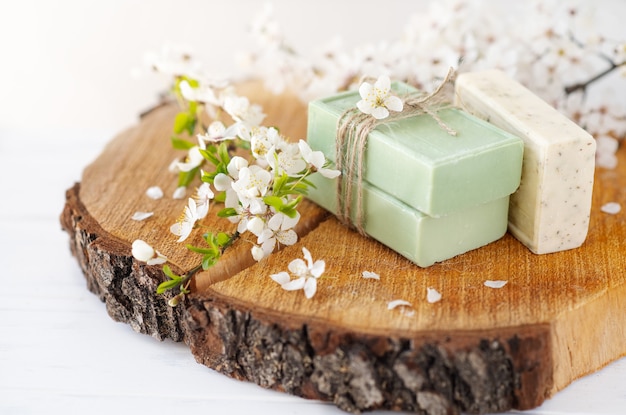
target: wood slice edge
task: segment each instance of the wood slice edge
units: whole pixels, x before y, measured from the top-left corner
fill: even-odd
[[[62,227],[69,235],[71,252],[76,259],[85,277],[89,291],[97,295],[106,305],[107,312],[113,320],[129,324],[134,331],[149,335],[159,340],[170,339],[174,341],[186,341],[188,331],[184,324],[184,307],[170,307],[166,302],[173,296],[170,292],[163,295],[156,295],[156,288],[164,279],[160,266],[149,266],[140,264],[132,257],[130,244],[115,237],[102,229],[89,213],[79,198],[80,184],[76,183],[73,187],[67,190],[65,206],[60,219]]]
[[[184,307],[169,307],[169,295],[156,295],[156,287],[164,278],[160,267],[142,265],[132,258],[129,244],[105,232],[88,213],[79,198],[80,186],[79,182],[66,192],[66,203],[60,219],[63,229],[70,235],[70,248],[85,276],[88,289],[104,301],[111,319],[129,324],[136,332],[147,334],[159,340],[169,339],[188,343],[197,361],[230,377],[255,383],[261,386],[307,398],[328,401],[349,412],[384,409],[430,414],[483,413],[532,408],[541,404],[551,393],[553,377],[550,328],[548,324],[497,330],[470,331],[452,336],[445,332],[429,332],[391,337],[373,333],[360,333],[341,327],[330,327],[326,321],[278,315],[272,310],[257,309],[212,291],[189,296]]]
[[[485,413],[538,407],[551,393],[553,380],[550,324],[522,327],[454,333],[434,331],[393,336],[356,332],[344,327],[332,327],[324,320],[300,319],[296,316],[278,316],[271,310],[253,309],[216,293],[207,293],[202,295],[192,295],[187,308],[191,350],[197,361],[230,377],[253,382],[265,388],[281,391],[305,398],[332,402],[344,411],[355,412],[383,409],[431,414]]]

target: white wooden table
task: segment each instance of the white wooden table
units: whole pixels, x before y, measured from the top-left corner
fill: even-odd
[[[66,189],[79,180],[82,169],[99,153],[105,143],[114,135],[114,131],[0,130],[0,189],[3,195],[0,209],[0,414],[49,414],[174,413],[287,414],[342,414],[334,406],[261,389],[256,385],[238,382],[197,364],[185,345],[155,340],[109,318],[103,303],[87,290],[83,276],[69,249],[68,240],[59,223]],[[626,358],[576,382],[529,414],[626,414]]]

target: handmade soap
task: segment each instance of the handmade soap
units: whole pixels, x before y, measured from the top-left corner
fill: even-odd
[[[505,130],[522,138],[525,144],[521,186],[511,197],[509,217],[509,228],[512,234],[536,254],[543,254],[580,247],[587,235],[591,205],[595,163],[595,140],[585,131],[530,91],[500,71],[493,70],[482,72],[461,74],[457,79],[455,88],[457,105]]]
[[[464,209],[438,218],[431,217],[418,211],[368,183],[364,183],[362,189],[364,209],[364,229],[367,234],[422,267],[426,267],[500,239],[505,233],[507,229],[508,196],[483,204]],[[311,175],[310,179],[316,187],[309,190],[309,198],[331,212],[337,212],[336,193],[336,179],[327,179],[320,175]]]
[[[442,121],[458,134],[452,136],[429,115],[424,114],[379,125],[369,134],[364,156],[364,180],[412,207],[430,216],[440,216],[505,197],[518,188],[521,172],[523,142],[517,137],[458,109],[448,108],[437,113]],[[312,148],[323,151],[327,157],[334,161],[336,157],[336,135],[338,120],[347,109],[354,108],[360,98],[358,92],[347,92],[309,103],[308,133],[307,139]],[[398,97],[402,97],[416,90],[402,83],[392,83],[392,89]]]

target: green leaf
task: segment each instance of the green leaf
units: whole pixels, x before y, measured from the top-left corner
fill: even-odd
[[[229,152],[228,151],[228,145],[224,142],[222,142],[218,147],[218,156],[221,162],[225,164],[227,166],[231,159]]]
[[[247,151],[251,149],[251,143],[247,141],[240,139],[238,145],[240,148]]]
[[[158,285],[157,290],[157,294],[162,294],[166,291],[175,288],[181,284],[181,280],[179,279],[173,279],[162,282]]]
[[[213,266],[218,262],[218,258],[209,256],[205,256],[203,259],[202,263],[202,267],[205,271],[206,270]]]
[[[184,76],[183,79],[187,81],[189,85],[193,88],[198,88],[199,86],[199,81],[195,79],[191,78],[187,76]]]
[[[213,200],[218,203],[224,203],[226,198],[226,194],[225,192],[221,192],[217,194],[216,194]]]
[[[171,279],[177,280],[181,280],[182,278],[181,276],[174,274],[169,265],[164,265],[162,269],[165,275],[169,277]]]
[[[209,248],[202,248],[191,245],[187,244],[189,245],[186,245],[187,249],[193,252],[198,253],[204,255],[211,254],[215,253],[213,252],[215,251]]]
[[[194,102],[190,102],[190,107],[188,112],[181,112],[177,114],[174,121],[174,125],[173,129],[176,134],[180,134],[186,131],[189,135],[193,135],[195,128],[197,120],[195,109],[198,105]]]
[[[220,165],[220,160],[215,156],[214,152],[209,151],[200,149],[199,151],[206,160],[217,166],[219,163]]]
[[[193,143],[183,139],[173,136],[171,139],[173,148],[177,150],[188,150],[193,147],[197,145]]]
[[[263,198],[264,202],[268,205],[274,208],[277,212],[281,212],[291,218],[294,218],[297,214],[296,208],[302,199],[302,196],[299,197],[287,203],[285,203],[283,199],[277,196],[270,195]]]
[[[287,183],[288,177],[285,173],[281,176],[277,176],[276,174],[273,185],[273,191],[275,195],[280,195],[282,192],[282,190],[286,183]]]
[[[267,196],[266,195],[263,199],[264,203],[270,206],[275,208],[278,211],[280,211],[284,204],[284,202],[282,198],[277,196],[271,195]]]
[[[201,181],[207,183],[213,184],[215,179],[215,176],[218,174],[215,172],[207,172],[205,170],[201,176]]]
[[[221,232],[217,234],[217,240],[218,246],[223,247],[230,242],[231,238],[229,235],[223,232]]]
[[[302,196],[300,196],[288,202],[285,206],[288,209],[295,209],[302,199]]]
[[[181,112],[176,115],[174,122],[174,133],[179,134],[187,130],[190,120],[189,113],[185,112]]]
[[[235,216],[238,214],[235,208],[223,208],[225,209],[221,209],[217,214],[218,217],[225,218],[233,216]]]
[[[214,253],[218,253],[219,255],[219,249],[216,236],[212,233],[208,233],[204,235],[204,238],[207,243]]]
[[[280,212],[291,218],[295,218],[297,215],[297,211],[296,209],[284,207]]]
[[[198,104],[196,101],[189,101],[189,105],[188,112],[190,116],[194,118],[195,121],[196,117],[196,116]],[[198,86],[197,84],[196,87]]]
[[[180,88],[180,83],[183,81],[187,81],[188,84],[193,88],[198,88],[199,86],[199,81],[195,79],[188,76],[182,75],[184,76],[178,76],[176,79],[176,88]]]
[[[187,172],[179,172],[179,176],[178,185],[180,187],[182,186],[187,187],[191,183],[198,173],[200,169],[199,165],[198,167],[195,168]]]

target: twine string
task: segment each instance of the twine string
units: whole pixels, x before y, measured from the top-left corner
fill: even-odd
[[[440,127],[450,135],[455,136],[457,132],[445,124],[436,113],[449,105],[443,92],[445,86],[453,81],[455,71],[451,68],[444,79],[432,93],[428,94],[421,92],[409,94],[403,101],[403,111],[390,114],[387,118],[379,120],[354,108],[347,109],[338,119],[336,136],[336,168],[342,172],[341,178],[337,180],[337,217],[345,225],[352,226],[360,233],[365,235],[364,224],[363,193],[362,187],[365,164],[365,150],[369,134],[380,124],[392,122],[423,114],[427,114],[437,122]],[[353,203],[355,211],[353,219]]]

